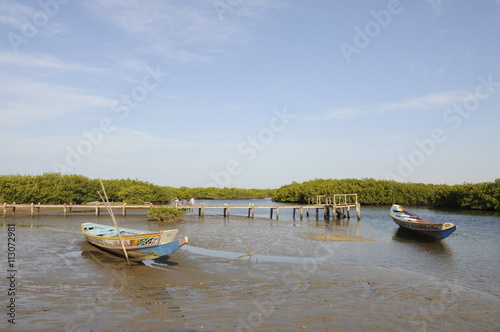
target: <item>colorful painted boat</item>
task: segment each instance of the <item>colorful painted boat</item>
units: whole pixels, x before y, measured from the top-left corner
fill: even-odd
[[[153,232],[124,228],[120,228],[120,234],[127,254],[130,259],[136,261],[141,261],[154,259],[171,254],[188,242],[188,237],[183,237],[178,240],[174,240],[178,232],[176,229]],[[81,230],[88,242],[104,250],[123,257],[124,251],[116,227],[93,223],[81,223]]]
[[[394,204],[390,210],[390,214],[394,222],[402,228],[430,237],[437,239],[444,239],[456,230],[456,226],[452,223],[448,222],[444,223],[436,223],[425,220],[414,214],[406,210],[402,206]]]

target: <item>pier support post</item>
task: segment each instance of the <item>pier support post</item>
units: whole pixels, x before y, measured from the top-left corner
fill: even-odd
[[[96,217],[99,217],[100,215],[99,203],[97,203],[95,207],[96,209],[95,211]]]
[[[276,220],[280,219],[279,218],[279,207],[276,207]]]
[[[302,205],[299,209],[300,220],[303,220],[303,208]]]
[[[34,203],[31,203],[31,218],[35,217],[34,216]]]
[[[358,203],[356,203],[356,211],[357,219],[359,220],[361,219],[360,212],[360,204]]]
[[[67,217],[67,206],[66,202],[63,206],[63,211],[64,217]]]
[[[13,207],[12,205],[13,213],[14,218],[15,217],[16,211],[16,205],[15,207],[16,203],[14,201],[13,203]]]
[[[3,217],[6,218],[7,208],[7,203],[4,203],[3,206]]]
[[[253,203],[249,204],[248,215],[249,218],[254,218],[255,212],[255,205],[256,204]]]
[[[127,203],[123,203],[122,208],[122,216],[124,216],[125,218],[126,214],[126,207]]]

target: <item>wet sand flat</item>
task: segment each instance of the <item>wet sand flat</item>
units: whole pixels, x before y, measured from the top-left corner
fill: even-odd
[[[191,242],[165,260],[138,263],[128,266],[124,260],[104,252],[86,242],[78,229],[81,219],[68,219],[60,223],[35,220],[39,227],[17,227],[18,251],[18,291],[16,295],[16,328],[20,330],[113,331],[332,331],[457,331],[461,330],[494,331],[500,326],[500,301],[497,296],[469,288],[451,275],[447,278],[405,270],[392,266],[365,266],[357,264],[355,254],[351,264],[334,263],[343,251],[354,251],[353,245],[373,245],[379,242],[344,242],[322,241],[303,237],[304,231],[296,228],[279,238],[273,233],[277,225],[264,223],[258,227],[271,237],[258,237],[259,233],[246,232],[234,237],[228,236],[245,228],[235,219],[215,230],[211,221],[193,221],[180,226],[182,235],[189,231]],[[131,227],[136,221],[131,218],[123,221],[125,227]],[[11,327],[4,318],[0,325],[2,329]],[[155,224],[143,222],[143,227],[157,228]],[[255,254],[240,257],[251,252]]]

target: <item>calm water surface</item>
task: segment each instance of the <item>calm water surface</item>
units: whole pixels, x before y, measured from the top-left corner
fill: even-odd
[[[351,219],[342,221],[324,220],[322,213],[316,218],[315,211],[311,211],[309,218],[300,221],[297,214],[295,221],[292,217],[292,209],[281,209],[279,220],[269,220],[269,209],[256,210],[256,217],[263,218],[252,220],[247,218],[247,209],[231,210],[231,216],[223,223],[216,216],[206,218],[211,214],[220,216],[223,212],[216,210],[205,210],[205,223],[187,223],[183,225],[185,233],[193,236],[198,233],[209,234],[214,238],[226,235],[235,237],[236,241],[251,241],[252,236],[268,240],[267,247],[260,250],[272,255],[278,253],[293,256],[314,255],[314,243],[304,240],[303,234],[318,233],[355,235],[375,239],[377,242],[347,242],[321,243],[330,247],[332,254],[327,257],[327,263],[340,264],[395,267],[436,276],[500,297],[500,213],[456,210],[450,211],[416,207],[408,208],[427,220],[456,223],[458,229],[443,241],[430,241],[401,232],[389,215],[389,207],[361,207],[361,220],[357,221],[355,213],[351,211]],[[229,205],[281,205],[268,200],[257,200],[229,201]],[[223,205],[222,201],[198,201],[211,205]],[[290,246],[289,242],[281,239],[291,239],[294,244],[283,252],[283,247]],[[197,217],[197,210],[187,214]]]
[[[224,218],[219,210],[206,209],[204,218],[198,217],[198,210],[188,212],[181,223],[175,225],[182,236],[187,235],[190,239],[190,250],[207,255],[226,255],[230,257],[235,253],[245,253],[254,251],[261,256],[261,261],[273,257],[284,262],[291,257],[301,258],[312,257],[318,258],[318,242],[323,249],[319,261],[325,264],[336,264],[398,268],[439,277],[482,292],[500,296],[500,240],[500,214],[487,212],[451,211],[412,207],[412,211],[429,220],[455,223],[458,229],[443,241],[428,241],[402,233],[389,216],[389,207],[361,207],[361,221],[356,221],[355,212],[350,220],[324,220],[321,212],[317,219],[314,211],[302,220],[292,218],[292,209],[281,209],[279,220],[269,219],[269,209],[256,209],[255,219],[247,218],[247,209],[233,209],[229,218]],[[6,218],[5,222],[15,221],[19,233],[25,226],[32,227],[29,234],[36,235],[40,225],[68,237],[75,247],[84,241],[79,228],[80,223],[87,221],[112,224],[107,216],[97,218],[89,214],[74,217],[48,216]],[[127,217],[116,216],[123,227],[157,230],[166,226],[147,219],[142,212],[129,212]],[[375,242],[351,242],[312,241],[308,236],[314,233],[352,235],[365,237],[376,240]],[[268,199],[260,200],[220,201],[196,201],[208,205],[222,205],[226,203],[236,206],[253,204],[258,205],[281,205]],[[34,245],[38,246],[37,251],[50,251],[52,243],[39,239]],[[22,244],[23,238],[17,240]]]

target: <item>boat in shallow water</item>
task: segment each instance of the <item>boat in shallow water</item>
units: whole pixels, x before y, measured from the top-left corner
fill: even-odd
[[[439,223],[431,222],[419,217],[415,214],[410,212],[405,209],[400,205],[394,204],[390,210],[390,214],[394,222],[402,228],[415,232],[419,234],[437,239],[444,239],[456,230],[456,226],[452,223],[448,222],[443,223]]]
[[[124,228],[119,228],[120,232],[121,240],[116,227],[93,223],[81,223],[81,230],[88,242],[104,250],[122,257],[125,256],[123,247],[125,248],[129,259],[136,261],[141,261],[155,259],[171,254],[188,242],[188,237],[182,237],[178,240],[174,240],[179,230],[176,229],[153,232]],[[123,246],[121,241],[123,240]]]

